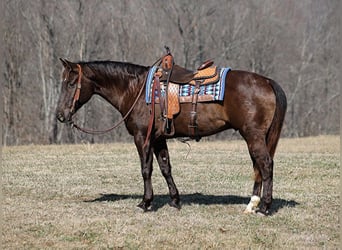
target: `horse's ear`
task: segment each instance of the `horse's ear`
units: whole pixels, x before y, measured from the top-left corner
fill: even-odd
[[[59,58],[59,59],[62,63],[64,67],[65,68],[70,67],[68,64],[67,60],[62,58]]]
[[[59,58],[62,63],[64,67],[64,68],[68,68],[69,70],[73,70],[77,71],[77,64],[71,62],[65,59],[61,58]]]

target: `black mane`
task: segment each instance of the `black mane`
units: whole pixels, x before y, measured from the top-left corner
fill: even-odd
[[[79,64],[84,65],[90,68],[96,77],[102,76],[101,77],[103,80],[117,78],[123,79],[127,77],[135,78],[137,79],[138,78],[145,72],[149,69],[149,67],[126,62],[112,61],[107,60],[103,61],[95,61],[83,62],[79,62]]]

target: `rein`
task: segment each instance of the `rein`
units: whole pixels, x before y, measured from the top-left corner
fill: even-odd
[[[107,129],[103,130],[94,130],[86,128],[83,128],[79,126],[72,121],[70,122],[70,126],[79,130],[85,133],[92,134],[103,134],[108,132],[116,128],[123,123],[133,110],[142,94],[146,84],[146,82],[147,74],[146,77],[142,86],[134,102],[131,107],[128,111],[122,118],[121,120],[111,127]],[[78,77],[77,86],[73,99],[72,107],[71,108],[71,113],[74,110],[76,102],[79,100],[81,87],[82,70],[81,65],[77,64],[78,70],[79,68],[79,73]]]

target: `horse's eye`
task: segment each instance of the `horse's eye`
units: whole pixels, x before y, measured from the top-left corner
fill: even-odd
[[[69,88],[73,88],[75,86],[75,82],[69,82],[68,85]]]

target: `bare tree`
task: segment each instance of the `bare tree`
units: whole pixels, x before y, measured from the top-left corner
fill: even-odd
[[[20,144],[20,135],[22,115],[23,111],[21,107],[22,103],[21,95],[22,91],[22,83],[23,69],[20,62],[24,60],[23,45],[24,41],[21,35],[22,29],[19,13],[14,10],[19,7],[19,3],[15,2],[14,4],[4,3],[5,12],[4,10],[5,17],[4,20],[4,56],[5,71],[3,75],[4,77],[2,82],[3,98],[4,123],[3,130],[3,140],[4,144]],[[10,43],[6,43],[6,41],[10,41]]]
[[[267,0],[261,4],[258,0],[246,1],[232,1],[225,0],[188,2],[176,1],[161,2],[157,0],[111,1],[62,0],[57,2],[40,0],[35,1],[13,0],[4,0],[3,5],[3,43],[4,53],[2,81],[4,123],[3,127],[3,144],[50,143],[109,142],[128,139],[124,126],[109,135],[93,136],[74,132],[69,128],[56,122],[54,113],[60,90],[61,72],[63,68],[59,61],[59,56],[74,61],[111,60],[132,62],[137,64],[150,65],[162,54],[164,45],[170,46],[177,63],[192,70],[205,60],[211,58],[220,66],[229,66],[233,68],[253,71],[273,78],[283,86],[287,94],[289,102],[287,115],[283,134],[287,136],[303,136],[324,133],[338,133],[339,129],[338,117],[336,113],[339,108],[339,82],[337,77],[340,67],[340,59],[335,52],[339,48],[338,7],[339,1],[332,0],[323,2],[318,0],[288,1],[276,1]],[[107,128],[120,119],[120,114],[100,98],[95,97],[78,112],[75,118],[81,125],[91,128]],[[221,134],[214,138],[224,138],[228,134]]]

